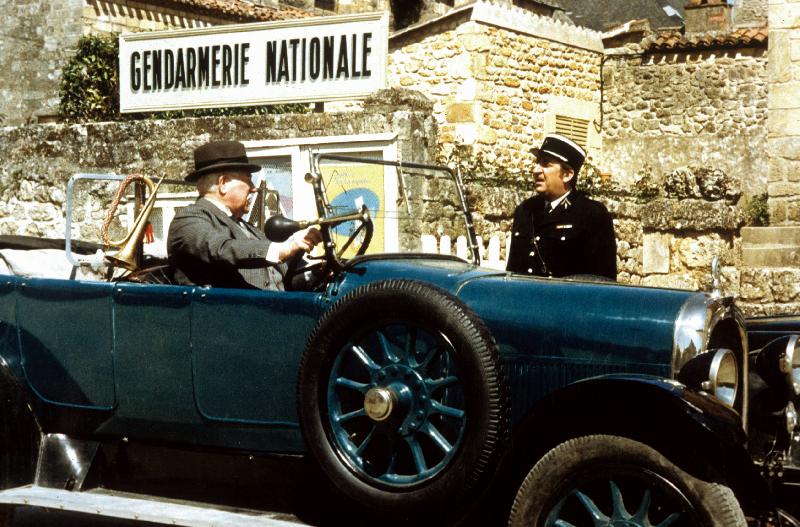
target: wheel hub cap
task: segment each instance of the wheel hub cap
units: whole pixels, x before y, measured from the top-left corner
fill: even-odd
[[[391,415],[394,407],[394,396],[391,390],[383,387],[375,387],[368,390],[365,395],[364,404],[364,409],[369,418],[377,422],[383,421]]]

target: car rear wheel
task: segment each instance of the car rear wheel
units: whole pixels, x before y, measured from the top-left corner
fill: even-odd
[[[560,444],[545,455],[528,474],[518,492],[513,505],[509,523],[509,527],[566,527],[583,525],[641,527],[743,527],[747,525],[742,511],[732,491],[724,485],[702,481],[686,473],[649,446],[623,437],[597,435],[577,438]]]
[[[508,397],[496,344],[482,321],[462,302],[445,291],[420,282],[393,280],[369,284],[346,295],[323,316],[310,338],[301,364],[298,399],[301,424],[308,446],[335,487],[360,504],[379,512],[398,512],[411,517],[424,510],[430,521],[441,512],[443,501],[478,491],[494,469],[508,430]]]

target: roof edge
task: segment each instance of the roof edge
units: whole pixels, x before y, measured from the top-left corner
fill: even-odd
[[[398,39],[429,26],[437,24],[448,19],[467,14],[470,20],[568,45],[601,53],[604,49],[601,33],[584,27],[572,25],[533,13],[518,7],[484,0],[477,0],[476,2],[454,9],[443,15],[405,28],[390,35],[389,40]]]

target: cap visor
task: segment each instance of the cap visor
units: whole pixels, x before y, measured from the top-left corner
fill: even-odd
[[[541,153],[549,155],[558,159],[564,162],[568,162],[567,158],[557,153],[547,150],[543,150],[539,148],[533,148],[529,151],[538,157]]]

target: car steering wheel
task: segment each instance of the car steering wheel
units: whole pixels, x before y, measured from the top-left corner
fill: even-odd
[[[374,230],[374,225],[370,216],[353,221],[359,221],[360,223],[356,229],[350,234],[345,242],[336,252],[336,258],[341,261],[344,254],[350,246],[358,237],[361,232],[364,231],[364,235],[361,244],[356,252],[355,256],[360,256],[364,254],[368,248],[372,238]]]

